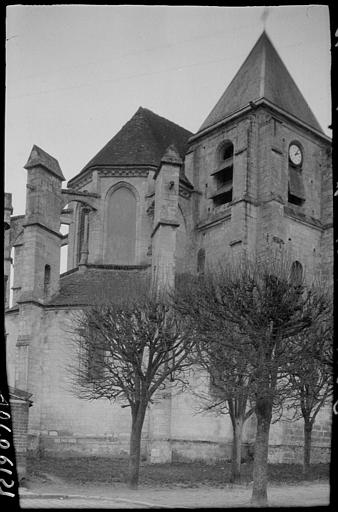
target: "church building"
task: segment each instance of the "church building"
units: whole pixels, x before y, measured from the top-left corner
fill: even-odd
[[[136,296],[139,290],[173,285],[177,276],[183,273],[198,274],[211,265],[235,257],[245,251],[255,257],[262,257],[267,248],[286,248],[294,263],[309,276],[319,275],[330,283],[333,279],[333,253],[331,139],[326,136],[267,35],[264,31],[230,84],[195,134],[142,107],[83,169],[64,185],[65,178],[57,160],[37,146],[33,146],[26,165],[27,183],[25,215],[12,216],[11,194],[5,194],[5,263],[7,356],[9,386],[29,394],[28,448],[53,455],[78,454],[123,456],[129,451],[130,411],[103,399],[90,402],[76,398],[69,384],[68,366],[74,356],[68,326],[74,312],[103,296],[115,301]],[[191,392],[175,393],[167,391],[148,409],[143,432],[142,455],[153,462],[230,457],[232,434],[230,418],[209,413],[198,414],[196,397]],[[301,459],[302,423],[277,422],[271,428],[269,457],[271,461],[288,462]],[[318,461],[328,461],[330,446],[330,416],[324,409],[318,416],[313,436],[313,456]],[[247,422],[244,435],[244,456],[250,455],[254,440],[254,420]],[[60,251],[68,244],[67,271],[60,275]],[[13,256],[12,300],[10,304],[10,272]],[[69,227],[67,235],[60,230],[64,224]]]

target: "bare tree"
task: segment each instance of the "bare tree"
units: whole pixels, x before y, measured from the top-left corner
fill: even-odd
[[[153,394],[160,388],[164,387],[167,379],[179,379],[181,374],[189,365],[188,357],[194,344],[193,330],[171,313],[167,304],[162,300],[143,299],[121,303],[102,303],[88,307],[76,314],[73,320],[72,336],[80,355],[80,364],[73,364],[71,370],[77,393],[81,398],[92,400],[103,398],[121,402],[122,406],[130,406],[132,422],[130,440],[129,475],[129,488],[138,488],[141,442],[141,434],[147,407],[152,401]]]
[[[206,411],[218,414],[228,414],[231,420],[233,436],[231,463],[231,482],[239,482],[241,474],[242,442],[244,425],[254,412],[250,399],[251,389],[251,363],[240,357],[238,351],[233,350],[229,345],[229,338],[232,346],[240,343],[239,336],[234,328],[229,328],[229,323],[223,323],[223,331],[217,332],[213,329],[212,333],[200,331],[198,339],[196,343],[194,364],[199,368],[206,370],[210,385],[207,392],[193,391],[200,401],[200,408],[202,412]]]
[[[333,342],[332,307],[329,305],[319,324],[305,331],[297,337],[297,349],[298,353],[293,361],[291,359],[288,367],[289,374],[289,378],[292,388],[294,397],[289,402],[288,407],[294,409],[295,413],[292,419],[298,419],[302,416],[304,423],[304,443],[303,466],[303,473],[306,478],[309,474],[311,455],[312,429],[317,416],[320,410],[329,400],[333,392]]]
[[[176,310],[189,317],[197,330],[212,338],[222,332],[225,324],[233,326],[241,336],[234,342],[234,337],[225,337],[222,341],[224,347],[228,347],[231,353],[236,353],[237,361],[245,361],[251,369],[250,383],[257,421],[253,474],[252,505],[267,505],[267,478],[269,435],[273,409],[288,396],[288,383],[285,378],[288,362],[297,355],[297,335],[317,322],[327,307],[326,295],[313,286],[306,286],[303,280],[294,279],[289,264],[282,256],[269,255],[262,261],[253,261],[243,258],[239,264],[229,264],[219,270],[213,275],[202,277],[189,285],[181,286],[173,300]]]

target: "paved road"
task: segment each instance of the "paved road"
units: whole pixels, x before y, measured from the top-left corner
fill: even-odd
[[[44,491],[39,493],[38,489],[28,491],[22,490],[20,502],[22,508],[145,508],[210,508],[215,507],[222,508],[250,506],[251,488],[244,486],[227,487],[222,489],[208,487],[188,488],[164,488],[140,489],[136,491],[130,491],[124,489],[100,486],[91,488],[73,489],[78,492],[70,493],[71,489],[65,490],[63,494],[60,489],[53,493]],[[323,483],[310,483],[305,485],[285,486],[278,486],[270,487],[268,491],[269,505],[277,507],[283,506],[287,507],[298,506],[324,506],[329,504],[329,484]]]
[[[38,508],[51,508],[56,509],[60,508],[73,509],[87,509],[122,509],[153,508],[146,504],[138,504],[132,501],[125,501],[117,499],[108,499],[88,498],[72,496],[73,497],[50,497],[46,496],[44,497],[29,497],[21,499],[20,502],[21,508],[33,509]]]

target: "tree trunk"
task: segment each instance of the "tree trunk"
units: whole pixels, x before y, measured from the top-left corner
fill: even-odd
[[[141,439],[142,429],[144,421],[145,412],[146,408],[140,407],[136,414],[132,412],[132,425],[130,439],[129,467],[128,487],[131,489],[137,489],[138,485],[139,477],[140,460],[141,450]]]
[[[308,420],[304,420],[304,444],[303,465],[303,475],[306,479],[308,477],[310,469],[311,445],[312,435],[312,426],[313,428],[312,422]]]
[[[232,456],[232,461],[231,476],[230,481],[233,483],[239,483],[241,474],[241,452],[242,442],[243,422],[242,418],[234,418],[232,421],[233,433]]]
[[[270,400],[259,400],[256,406],[257,426],[254,457],[253,472],[253,487],[251,501],[252,506],[267,506],[268,502],[267,497],[268,469],[268,458],[269,438],[269,434],[272,412],[272,404]]]

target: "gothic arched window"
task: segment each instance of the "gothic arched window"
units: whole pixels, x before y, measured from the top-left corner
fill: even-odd
[[[131,265],[135,263],[136,227],[136,198],[132,190],[125,186],[120,186],[108,197],[107,212],[105,255],[105,262],[111,264]]]

